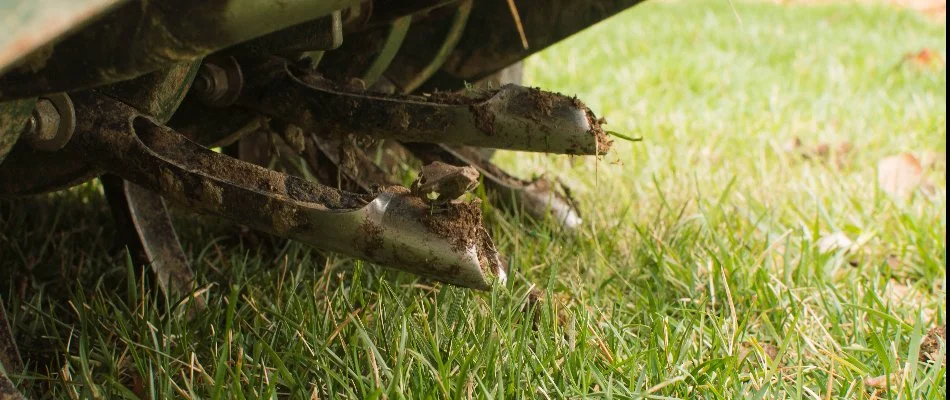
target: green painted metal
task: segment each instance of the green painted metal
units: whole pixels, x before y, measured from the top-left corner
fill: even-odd
[[[176,111],[188,92],[201,64],[201,58],[193,61],[176,64],[168,68],[148,74],[132,80],[122,82],[103,88],[101,91],[128,104],[133,105],[141,111],[152,116],[162,122],[167,122]]]
[[[405,38],[411,24],[411,15],[396,19],[392,24],[387,38],[380,53],[363,76],[363,80],[368,87],[374,84],[387,69],[398,52]]]
[[[461,38],[466,26],[467,21],[472,9],[473,4],[473,0],[463,0],[459,4],[448,33],[438,51],[429,64],[428,64],[406,84],[402,85],[402,89],[403,93],[410,93],[414,91],[434,75],[452,53]]]
[[[22,60],[26,62],[25,68],[41,68],[45,57],[53,50],[49,45],[69,33],[85,25],[126,0],[0,0],[0,26],[4,27],[4,31],[0,38],[0,75]],[[28,55],[35,52],[34,56],[26,59]]]
[[[48,51],[41,61],[27,63],[0,76],[0,100],[9,100],[58,92],[67,92],[96,87],[131,79],[183,62],[191,61],[227,47],[305,22],[329,15],[335,11],[356,4],[358,0],[238,0],[196,1],[192,0],[132,1],[105,15],[98,22],[67,37]]]
[[[2,163],[6,156],[17,141],[26,123],[30,116],[36,102],[35,98],[24,99],[0,103],[0,163]]]

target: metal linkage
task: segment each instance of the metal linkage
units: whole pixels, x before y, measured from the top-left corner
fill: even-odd
[[[36,102],[35,98],[26,99],[4,102],[0,103],[0,164],[2,164],[7,155],[12,149],[17,142],[21,134],[30,118]]]
[[[611,143],[601,128],[597,118],[580,100],[558,94],[514,85],[506,85],[499,89],[478,91],[465,94],[437,93],[426,96],[383,95],[338,86],[317,76],[303,72],[299,76],[291,72],[284,61],[274,60],[246,70],[245,92],[237,104],[257,110],[273,118],[295,124],[312,131],[322,130],[415,142],[436,143],[579,155],[598,155],[606,153]]]
[[[505,273],[493,244],[481,224],[480,209],[476,203],[452,202],[436,210],[423,198],[402,189],[379,193],[375,197],[344,192],[233,159],[195,144],[168,128],[158,124],[122,103],[95,94],[77,94],[74,98],[79,125],[72,141],[62,150],[67,153],[79,154],[99,169],[108,171],[195,211],[218,215],[269,233],[298,240],[325,249],[465,287],[486,289]]]
[[[193,60],[230,46],[325,16],[343,8],[356,4],[360,0],[240,0],[218,1],[167,0],[163,1],[129,1],[103,16],[99,21],[67,37],[31,62],[30,68],[15,68],[0,77],[0,100],[17,99],[64,91],[71,91],[100,86],[131,79],[181,62]]]
[[[332,162],[346,178],[359,186],[361,190],[370,193],[377,191],[382,187],[396,185],[395,181],[380,168],[361,148],[354,146],[346,146],[341,138],[332,136],[311,135],[312,142],[320,152]],[[317,169],[317,165],[311,165],[311,169]],[[314,158],[308,157],[308,161]]]
[[[188,259],[181,246],[163,199],[156,194],[114,175],[105,175],[100,178],[119,231],[117,235],[129,249],[135,263],[141,265],[149,265],[157,278],[160,289],[169,299],[171,303],[175,303],[194,289],[195,277],[190,267]],[[194,300],[198,308],[204,308],[204,300],[196,297]]]
[[[392,83],[399,87],[402,93],[408,94],[415,91],[434,75],[447,60],[457,45],[463,34],[470,14],[473,7],[474,0],[461,0],[457,5],[441,46],[436,49],[425,48],[427,50],[435,50],[428,64],[418,64],[414,62],[420,55],[401,53],[394,61],[387,72],[387,77],[401,79]],[[418,40],[422,37],[427,37],[434,34],[433,30],[441,32],[440,30],[426,28],[434,28],[431,22],[422,26],[418,33],[409,31],[410,38]],[[406,50],[414,50],[420,48],[416,46]],[[394,69],[400,70],[390,72]]]

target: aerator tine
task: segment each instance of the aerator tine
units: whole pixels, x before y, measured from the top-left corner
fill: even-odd
[[[74,97],[79,122],[73,139],[62,151],[84,155],[97,167],[196,211],[217,215],[275,235],[295,239],[314,246],[464,287],[487,289],[505,273],[493,244],[481,224],[480,209],[477,202],[465,203],[454,199],[436,208],[423,197],[404,189],[395,188],[374,196],[349,193],[269,170],[219,154],[192,142],[168,128],[155,122],[127,105],[99,95],[84,93]]]
[[[412,142],[439,143],[551,153],[583,155],[604,155],[611,143],[602,129],[598,118],[579,100],[559,94],[515,85],[506,85],[498,89],[472,91],[464,94],[436,93],[425,96],[414,96],[371,93],[358,88],[342,87],[309,71],[291,71],[284,60],[275,59],[245,69],[247,75],[247,86],[238,104],[257,110],[273,118],[298,125],[309,131],[320,130]]]

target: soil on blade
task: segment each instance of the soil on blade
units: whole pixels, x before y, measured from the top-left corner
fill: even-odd
[[[421,222],[429,231],[445,238],[450,242],[454,251],[463,252],[468,247],[476,244],[477,237],[476,232],[481,223],[481,210],[476,200],[466,204],[460,201],[454,201],[441,206],[437,210],[433,210],[422,216]]]

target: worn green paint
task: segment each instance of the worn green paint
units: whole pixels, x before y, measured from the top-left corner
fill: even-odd
[[[43,63],[42,50],[70,31],[82,26],[126,0],[0,0],[0,26],[4,26],[4,32],[0,37],[0,75],[21,60],[26,61],[34,68],[41,67]],[[33,52],[38,53],[28,61],[24,59]]]
[[[13,99],[55,92],[68,92],[110,84],[135,78],[178,63],[191,61],[227,47],[311,20],[326,16],[342,8],[356,4],[359,0],[217,0],[213,1],[166,0],[147,2],[133,2],[123,5],[104,15],[96,22],[63,39],[43,57],[42,62],[31,63],[31,68],[15,68],[0,76],[0,99]]]
[[[0,103],[0,163],[1,163],[17,141],[24,126],[33,110],[36,99],[30,98]]]
[[[131,105],[162,122],[168,121],[175,112],[187,94],[196,75],[202,60],[198,59],[194,61],[179,63],[165,69],[128,81],[121,82],[104,88],[101,91],[126,103]]]
[[[363,80],[367,87],[373,85],[389,66],[401,47],[411,24],[412,16],[410,15],[398,19],[393,22],[388,36],[383,46],[382,50],[364,75]]]

